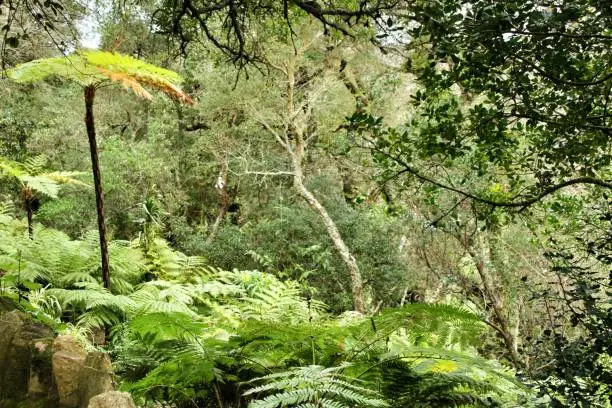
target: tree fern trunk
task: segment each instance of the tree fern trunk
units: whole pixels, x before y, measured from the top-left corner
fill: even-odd
[[[33,210],[29,204],[28,203],[26,207],[27,217],[28,231],[29,237],[32,241],[34,239],[33,222]]]
[[[108,258],[108,247],[106,239],[106,232],[104,216],[104,210],[103,187],[97,149],[95,128],[93,110],[93,106],[96,88],[92,85],[85,87],[84,92],[86,112],[85,121],[90,149],[93,176],[94,180],[96,203],[98,226],[101,254],[102,276],[103,283],[105,288],[110,289],[109,259]]]

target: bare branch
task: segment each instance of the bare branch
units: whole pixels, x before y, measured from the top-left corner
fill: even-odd
[[[246,171],[238,173],[231,172],[234,174],[240,176],[250,175],[269,176],[294,176],[295,172],[285,171]]]

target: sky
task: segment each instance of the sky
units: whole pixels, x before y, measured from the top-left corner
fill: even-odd
[[[96,49],[99,47],[101,39],[99,28],[98,20],[95,9],[95,4],[93,0],[84,0],[84,7],[89,10],[85,17],[76,23],[77,28],[80,34],[81,47]]]

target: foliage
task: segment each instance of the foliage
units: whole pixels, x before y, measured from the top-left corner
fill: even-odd
[[[594,208],[585,203],[577,202],[579,208],[573,223],[566,224],[563,229],[564,235],[552,235],[547,245],[547,256],[558,279],[566,280],[562,290],[563,303],[567,308],[567,320],[563,321],[562,312],[556,311],[554,318],[562,322],[548,333],[547,339],[554,351],[555,362],[551,370],[541,373],[543,392],[550,393],[555,402],[560,406],[605,406],[609,404],[611,376],[610,355],[612,348],[612,311],[609,306],[612,284],[609,273],[612,260],[610,249],[611,232],[610,206],[605,204]],[[572,206],[569,203],[552,207],[548,219],[549,224],[558,221],[558,217],[569,211],[574,213]],[[553,296],[548,290],[538,292],[537,296],[548,298]],[[568,334],[568,328],[574,329],[572,334]]]
[[[332,1],[322,6],[316,2],[295,0],[269,1],[258,2],[242,1],[211,6],[204,2],[186,3],[163,2],[161,7],[151,17],[153,23],[162,27],[176,37],[179,41],[179,47],[183,50],[196,38],[198,33],[203,33],[214,46],[240,67],[250,63],[264,62],[258,34],[263,31],[270,35],[285,35],[294,31],[294,24],[308,16],[320,23],[325,32],[331,31],[348,35],[358,34],[371,23],[383,29],[382,14],[386,11],[392,9],[396,2],[390,1],[378,1],[373,3],[351,0]],[[225,21],[221,26],[217,21]]]
[[[40,81],[54,75],[74,81],[84,87],[90,85],[104,82],[108,80],[119,83],[139,96],[145,99],[152,99],[152,95],[141,85],[150,86],[163,92],[171,98],[184,102],[192,103],[191,99],[175,84],[180,82],[180,77],[175,72],[155,66],[129,56],[99,51],[82,50],[70,56],[37,60],[22,64],[12,69],[8,73],[9,77],[17,82],[28,83]]]
[[[257,378],[254,381],[267,383],[250,389],[243,394],[246,396],[263,393],[273,393],[265,398],[252,400],[249,404],[250,408],[272,408],[288,406],[313,407],[330,407],[340,408],[352,406],[367,407],[384,407],[388,405],[375,392],[359,385],[355,384],[354,379],[344,376],[340,373],[344,366],[326,368],[320,366],[313,365],[306,367],[297,367],[285,372],[277,373]]]
[[[39,156],[27,159],[25,163],[14,162],[0,156],[0,178],[11,178],[18,181],[21,187],[20,195],[20,199],[22,206],[28,214],[29,228],[33,228],[31,224],[33,213],[39,209],[40,205],[40,199],[39,194],[52,198],[58,198],[60,186],[68,184],[86,186],[86,184],[75,178],[84,174],[80,172],[45,172],[43,169],[47,159],[43,156]]]
[[[0,80],[0,204],[0,295],[61,333],[70,333],[89,348],[110,352],[119,384],[143,405],[241,407],[252,406],[528,407],[609,407],[610,389],[610,121],[610,10],[602,1],[526,2],[455,1],[245,1],[157,0],[73,3],[0,0],[2,59],[7,75],[21,82]],[[82,120],[83,86],[89,89],[89,114],[97,116],[97,140],[104,177],[112,282],[106,290],[99,277],[94,199],[85,188],[57,189],[64,175],[75,176],[90,165]],[[74,23],[85,7],[96,9],[102,51],[80,50],[71,28],[80,28],[89,21]],[[29,193],[28,220],[42,197],[31,234],[11,204],[17,187]],[[352,312],[350,256],[355,258],[363,282],[364,314]],[[305,201],[300,185],[313,195],[338,229],[333,234]],[[348,259],[334,250],[335,234],[350,248]],[[117,83],[141,97],[116,99],[123,93]],[[171,97],[150,99],[155,88]],[[105,88],[94,103],[92,90]]]

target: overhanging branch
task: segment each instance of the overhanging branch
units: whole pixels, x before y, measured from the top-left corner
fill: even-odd
[[[580,177],[568,180],[549,186],[536,195],[526,199],[506,201],[498,201],[479,196],[469,192],[438,181],[419,172],[407,163],[396,157],[394,157],[383,151],[376,150],[397,163],[404,168],[395,175],[396,176],[403,174],[410,174],[418,179],[446,190],[454,192],[472,200],[495,207],[516,208],[524,209],[538,202],[547,196],[559,190],[569,186],[580,184],[586,184],[597,185],[608,189],[612,189],[612,182],[607,180],[603,180],[593,177]]]

